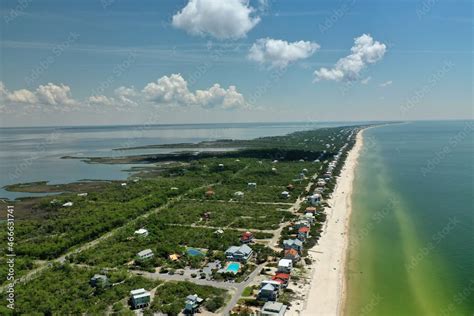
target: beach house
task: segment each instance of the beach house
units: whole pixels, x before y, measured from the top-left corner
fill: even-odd
[[[272,280],[266,280],[261,282],[259,291],[257,297],[259,300],[266,301],[274,301],[278,299],[279,293],[281,286],[281,282]]]
[[[243,233],[240,239],[240,242],[244,244],[247,244],[252,242],[254,238],[253,234],[250,232],[248,231]]]
[[[305,213],[302,218],[304,219],[301,219],[309,223],[314,223],[315,219],[315,215],[311,213]]]
[[[300,256],[297,250],[293,249],[289,249],[284,251],[284,259],[289,259],[293,261],[293,263],[294,263],[300,260]]]
[[[298,228],[298,234],[297,238],[302,241],[305,241],[309,236],[310,228],[305,226]]]
[[[304,212],[305,213],[310,213],[315,214],[317,210],[315,207],[311,206],[309,207],[307,207]]]
[[[309,227],[311,226],[309,221],[303,217],[300,220],[296,221],[293,225],[293,227],[297,230],[302,227]]]
[[[170,261],[178,261],[180,259],[180,255],[175,253],[171,254],[168,257]]]
[[[261,316],[284,316],[286,312],[287,308],[287,305],[285,305],[279,302],[266,302],[262,308],[260,312],[261,312]]]
[[[290,274],[286,273],[280,273],[282,272],[278,273],[274,276],[272,277],[272,281],[276,281],[276,282],[280,283],[282,288],[286,288],[288,286],[290,278]]]
[[[240,191],[238,191],[234,193],[234,197],[239,198],[243,198],[244,196],[244,192]]]
[[[281,259],[278,263],[277,271],[279,272],[286,273],[291,273],[291,272],[293,268],[293,261],[290,259]]]
[[[143,228],[141,228],[137,230],[133,233],[139,237],[147,237],[148,235],[148,230]]]
[[[285,250],[293,249],[299,252],[300,254],[303,249],[303,243],[301,240],[297,239],[289,239],[283,241],[283,245]]]
[[[225,252],[225,255],[228,260],[245,262],[252,256],[253,252],[253,251],[248,245],[244,244],[240,246],[232,246],[228,248]]]
[[[131,295],[130,301],[133,309],[143,308],[149,305],[150,301],[150,292],[146,291],[145,289],[141,288],[142,289],[138,289],[130,291],[130,297]]]
[[[90,280],[90,282],[89,282],[92,287],[104,287],[108,285],[108,279],[106,275],[100,274],[95,274]]]
[[[184,314],[193,314],[197,312],[201,304],[203,303],[204,299],[201,298],[196,294],[192,295],[188,295],[186,298],[185,303]]]
[[[315,193],[307,197],[307,202],[310,204],[314,206],[319,204],[321,200],[321,195]]]
[[[146,249],[144,250],[143,250],[138,253],[137,254],[137,259],[140,260],[147,260],[153,257],[154,255],[152,250],[150,249]]]

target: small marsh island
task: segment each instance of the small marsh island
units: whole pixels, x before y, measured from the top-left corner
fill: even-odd
[[[12,185],[6,188],[13,191],[55,193],[42,197],[24,198],[9,202],[14,206],[16,219],[15,272],[15,314],[87,314],[134,315],[138,310],[145,315],[160,313],[171,315],[186,314],[247,315],[258,312],[262,315],[293,315],[302,310],[312,271],[308,252],[318,241],[326,218],[327,200],[331,195],[348,152],[354,145],[357,133],[366,126],[351,126],[296,132],[285,136],[265,137],[252,140],[223,140],[193,144],[156,145],[149,148],[176,148],[176,153],[126,156],[126,149],[120,149],[124,155],[119,157],[81,158],[86,163],[129,164],[143,163],[143,167],[136,169],[127,181],[84,181],[61,185],[49,185],[45,182]],[[7,264],[2,261],[0,273],[3,281],[1,289],[5,295],[9,287]],[[3,299],[0,314],[13,314]],[[1,229],[1,238],[6,239],[6,229]]]

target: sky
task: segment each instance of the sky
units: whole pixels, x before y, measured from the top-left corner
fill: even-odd
[[[473,119],[472,73],[473,69],[473,2],[465,0],[290,0],[161,0],[157,1],[103,0],[62,1],[0,0],[1,29],[0,44],[0,126],[46,126],[243,122],[412,120]]]

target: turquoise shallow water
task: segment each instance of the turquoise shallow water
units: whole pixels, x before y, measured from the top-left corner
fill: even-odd
[[[474,315],[474,154],[473,121],[420,122],[387,126],[366,130],[364,136],[364,148],[359,161],[354,184],[348,267],[348,291],[346,314],[351,315]]]

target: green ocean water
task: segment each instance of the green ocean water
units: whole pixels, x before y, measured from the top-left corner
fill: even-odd
[[[350,240],[347,269],[348,291],[345,312],[349,315],[474,315],[474,121],[451,121],[447,122],[418,122],[380,127],[366,130],[364,134],[364,146],[356,172],[352,199],[353,207],[350,228]]]

